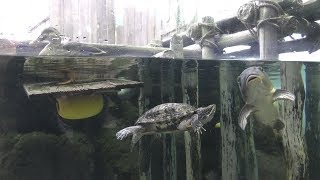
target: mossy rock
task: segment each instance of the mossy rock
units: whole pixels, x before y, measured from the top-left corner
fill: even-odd
[[[0,179],[16,180],[14,179],[22,180],[26,180],[67,179],[91,179],[93,171],[92,162],[93,147],[82,134],[75,134],[71,143],[66,137],[38,132],[33,132],[25,134],[12,136],[14,135],[1,136],[0,141]]]
[[[128,173],[133,174],[138,173],[138,153],[136,149],[132,152],[130,152],[130,146],[131,140],[129,137],[127,140],[121,141],[117,140],[115,135],[118,130],[114,129],[104,129],[100,131],[100,132],[96,140],[96,153],[99,158],[101,166],[101,171],[106,171],[102,168],[112,168],[112,172],[120,174],[121,173]]]

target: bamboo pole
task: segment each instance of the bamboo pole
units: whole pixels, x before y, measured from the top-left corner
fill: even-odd
[[[305,109],[306,121],[306,133],[305,131],[308,154],[308,179],[312,180],[315,179],[320,179],[320,173],[319,169],[320,165],[320,123],[319,118],[320,120],[320,90],[319,92],[320,86],[319,82],[320,76],[320,67],[318,63],[305,63],[306,69],[306,101],[305,105],[306,105]]]
[[[302,125],[303,121],[302,116],[303,118],[304,105],[305,93],[304,86],[301,74],[301,70],[302,62],[287,62],[282,64],[281,65],[281,78],[282,88],[294,93],[296,98],[294,103],[290,102],[284,102],[282,108],[283,117],[285,125],[283,132],[283,142],[284,152],[286,164],[286,179],[304,179],[306,176],[306,162],[307,160],[305,148],[305,144]]]

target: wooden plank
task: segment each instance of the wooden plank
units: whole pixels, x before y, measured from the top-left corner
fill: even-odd
[[[50,26],[51,26],[57,29],[61,32],[63,32],[60,30],[63,30],[63,10],[62,12],[63,6],[63,1],[65,0],[51,0],[50,3]]]
[[[320,165],[320,121],[319,122],[320,116],[320,85],[319,81],[320,77],[320,67],[318,63],[310,62],[305,63],[306,69],[305,68],[306,74],[306,101],[305,105],[306,105],[305,111],[306,119],[306,129],[305,133],[307,146],[308,162],[308,167],[307,172],[309,180],[316,179],[320,179],[320,173],[319,169]]]
[[[200,133],[190,132],[184,132],[185,140],[186,165],[186,180],[193,180],[202,179],[201,153],[201,148]],[[182,73],[181,82],[182,84],[183,102],[187,103],[195,107],[198,107],[198,62],[195,60],[184,60],[182,64]]]
[[[105,0],[97,0],[97,5],[96,9],[97,17],[97,43],[108,43],[108,33],[105,32],[108,30],[107,10],[108,8],[107,1]]]
[[[282,117],[285,119],[290,119],[290,121],[284,121],[285,125],[285,128],[283,132],[283,144],[284,152],[286,163],[286,179],[304,179],[306,176],[307,160],[305,147],[305,143],[302,126],[305,94],[304,85],[301,74],[301,70],[302,62],[287,62],[280,65],[281,72],[281,86],[282,88],[294,93],[296,98],[294,103],[285,101],[281,107],[282,109],[281,113],[283,113]]]
[[[24,69],[23,76],[24,74],[24,79],[28,79],[32,80],[37,79],[42,79],[47,80],[52,79],[61,80],[65,78],[66,72],[74,73],[74,81],[88,80],[86,81],[104,78],[116,78],[122,73],[124,73],[137,66],[137,59],[131,58],[107,58],[103,57],[95,58],[87,57],[89,58],[78,58],[66,57],[62,58],[56,57],[36,57],[32,58],[28,58],[24,65]]]
[[[57,84],[57,82],[53,82],[31,83],[24,83],[23,86],[26,92],[29,97],[33,96],[44,95],[60,95],[81,93],[92,92],[112,92],[112,90],[120,90],[124,88],[129,88],[140,87],[144,83],[140,82],[127,80],[117,79],[104,79],[106,80],[102,80],[91,82],[78,82],[62,85]]]
[[[149,67],[150,67],[150,63],[151,62],[146,59],[139,61],[139,80],[144,82],[145,86],[140,90],[139,103],[139,114],[141,115],[149,109],[151,108],[150,103],[150,101],[152,97],[152,80],[150,76],[151,73]],[[151,180],[151,136],[145,136],[140,140],[139,145],[139,174],[140,180]]]
[[[81,29],[80,22],[80,17],[81,19],[79,12],[80,7],[79,6],[79,1],[81,0],[71,0],[72,5],[70,10],[72,13],[72,22],[71,22],[73,27],[73,31],[71,37],[70,35],[71,40],[75,42],[79,42],[80,40],[81,35],[80,32],[80,27]]]
[[[114,1],[115,0],[107,0],[106,7],[106,13],[107,15],[104,21],[106,21],[107,25],[107,36],[108,44],[115,44],[115,27],[116,29],[115,18]],[[102,33],[105,33],[105,30],[103,30]],[[97,23],[103,23],[101,22],[97,21],[99,22]]]
[[[63,11],[63,16],[59,18],[63,18],[63,22],[62,22],[61,26],[63,26],[63,31],[60,31],[63,36],[69,37],[73,37],[73,21],[72,10],[72,6],[75,6],[72,3],[72,1],[63,1],[63,9],[60,10]]]

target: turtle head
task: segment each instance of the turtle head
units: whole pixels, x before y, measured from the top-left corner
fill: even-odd
[[[216,110],[216,106],[215,104],[211,104],[211,105],[205,107],[201,107],[196,110],[198,115],[198,119],[200,120],[202,124],[205,124],[212,120],[212,119],[214,115]]]

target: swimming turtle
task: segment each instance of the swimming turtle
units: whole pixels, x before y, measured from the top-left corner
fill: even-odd
[[[280,100],[284,100],[295,101],[295,95],[287,90],[283,89],[275,89],[271,81],[266,73],[262,67],[258,66],[254,66],[246,69],[242,72],[238,78],[238,82],[241,94],[246,104],[244,106],[240,112],[238,122],[240,127],[244,130],[246,126],[248,116],[254,115],[254,119],[265,125],[272,127],[274,129],[279,130],[283,128],[284,124],[280,118],[277,101]]]
[[[165,103],[154,107],[143,114],[136,122],[134,126],[130,126],[123,129],[117,132],[116,135],[117,139],[121,140],[125,138],[130,135],[132,135],[131,150],[132,150],[134,146],[139,140],[142,136],[146,134],[161,133],[168,133],[176,131],[184,131],[193,129],[195,131],[199,133],[205,128],[201,127],[212,119],[215,113],[216,109],[215,103],[205,107],[196,108],[190,105],[183,103]]]

